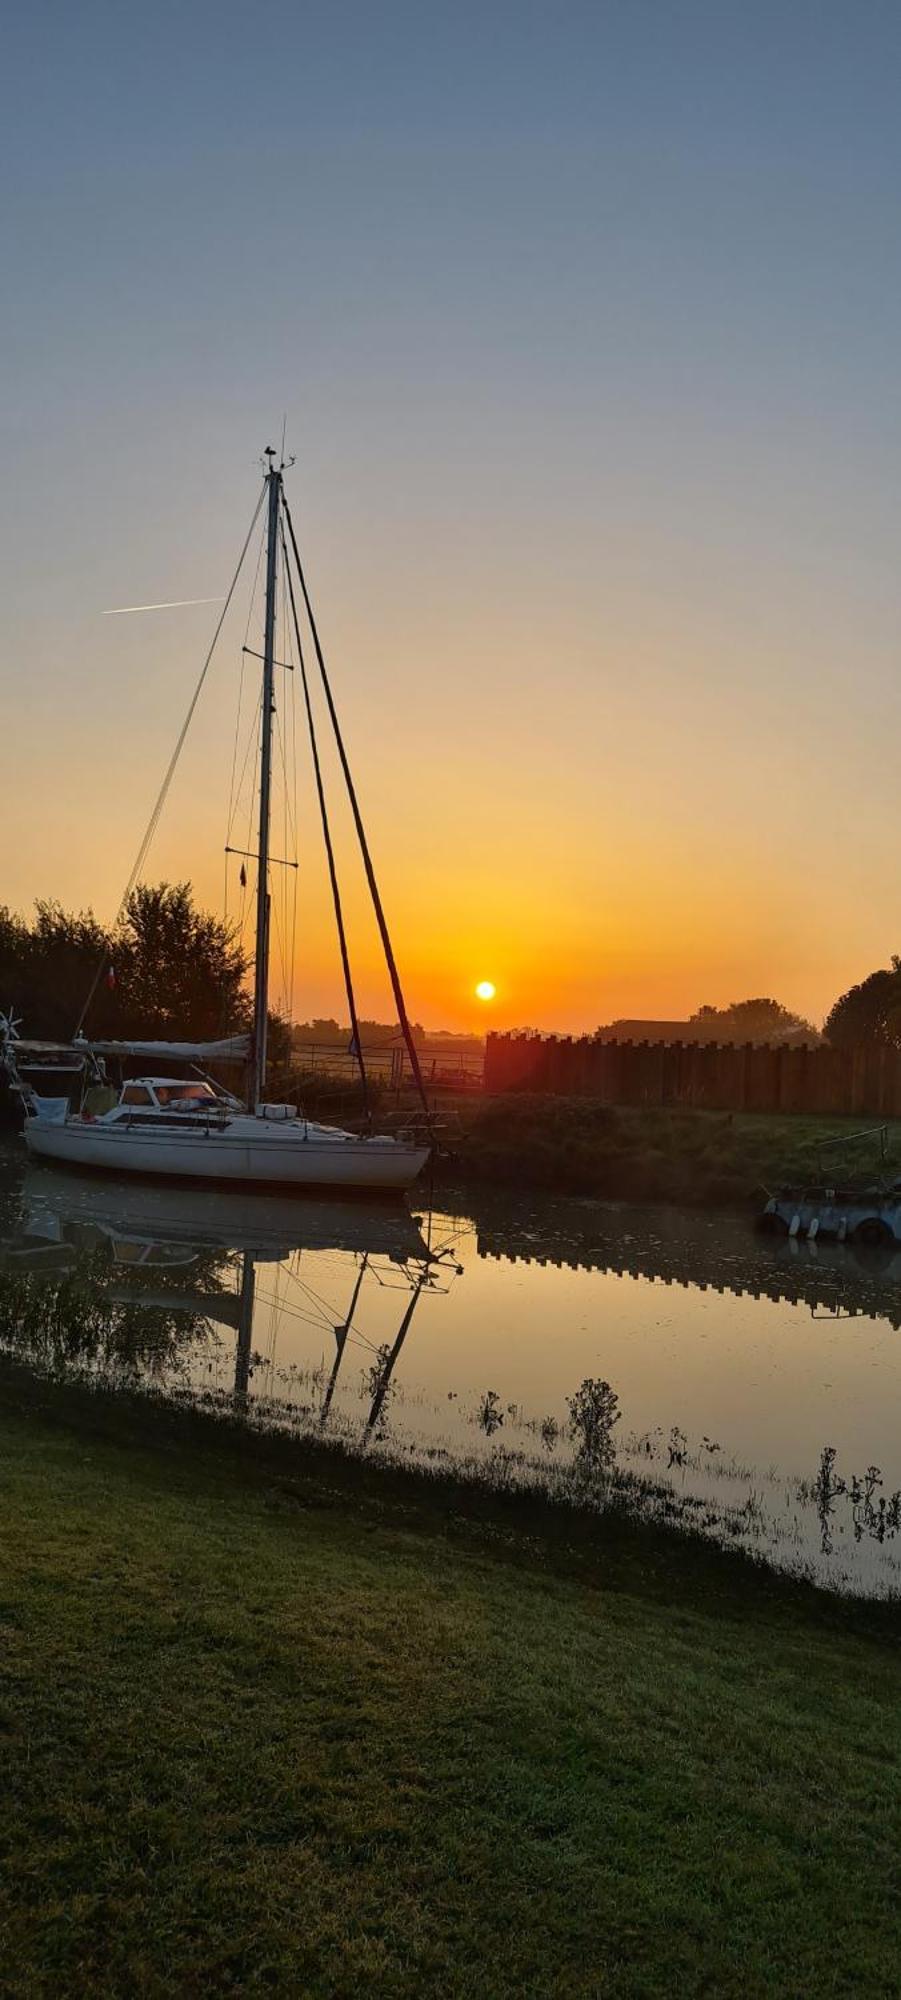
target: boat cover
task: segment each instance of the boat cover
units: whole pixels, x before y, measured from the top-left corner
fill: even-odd
[[[135,1056],[155,1058],[174,1058],[201,1062],[246,1061],[250,1053],[250,1036],[245,1034],[225,1038],[215,1042],[159,1041],[88,1041],[83,1038],[75,1039],[74,1048],[104,1056]]]

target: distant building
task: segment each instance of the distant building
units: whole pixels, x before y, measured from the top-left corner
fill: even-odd
[[[822,1038],[813,1031],[801,1027],[776,1036],[749,1034],[746,1028],[736,1028],[721,1020],[701,1019],[689,1020],[618,1019],[596,1030],[596,1039],[602,1042],[627,1042],[713,1044],[750,1043],[765,1045],[774,1042],[789,1046],[816,1045]]]
[[[683,1020],[666,1021],[649,1019],[618,1019],[597,1030],[596,1039],[605,1042],[716,1042],[721,1036],[708,1022]]]

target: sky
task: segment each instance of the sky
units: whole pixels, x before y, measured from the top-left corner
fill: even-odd
[[[214,604],[110,620],[108,608],[225,592],[259,492],[261,450],[285,436],[296,459],[288,489],[413,1018],[435,1026],[531,1025],[574,1033],[620,1015],[680,1018],[698,1006],[768,992],[812,1019],[899,947],[898,751],[901,740],[901,11],[889,4],[649,4],[649,0],[307,5],[33,5],[7,14],[0,105],[0,448],[0,901],[27,913],[39,897],[113,917],[218,617]],[[223,855],[247,602],[223,633],[145,875],[192,880],[201,902],[223,908]],[[342,1011],[340,974],[302,747],[293,1007],[297,1017]],[[337,833],[363,1012],[392,1013],[345,820]],[[473,997],[483,978],[498,988],[489,1007]]]

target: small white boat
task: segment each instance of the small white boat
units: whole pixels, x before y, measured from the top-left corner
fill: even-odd
[[[125,1085],[115,1106],[93,1113],[87,1088],[77,1111],[63,1097],[45,1098],[31,1088],[16,1062],[16,1023],[0,1017],[0,1059],[25,1108],[24,1142],[32,1155],[67,1166],[176,1180],[341,1192],[399,1193],[409,1189],[429,1157],[430,1146],[403,1136],[356,1134],[308,1120],[292,1105],[266,1102],[269,955],[271,778],[280,550],[296,636],[355,1047],[365,1085],[357,1018],[295,600],[294,579],[305,607],[401,1025],[426,1116],[428,1112],[419,1065],[330,688],[283,485],[284,467],[267,451],[264,487],[254,520],[267,500],[266,594],[260,722],[259,850],[253,858],[258,866],[254,995],[247,1106],[210,1084],[148,1075]],[[205,1051],[192,1045],[169,1044],[173,1055],[214,1059],[227,1043]],[[129,1043],[129,1055],[162,1054],[167,1044]],[[76,1037],[88,1084],[92,1047]],[[94,1059],[94,1076],[103,1074]]]
[[[792,1240],[852,1242],[866,1249],[886,1249],[901,1242],[901,1182],[889,1162],[887,1126],[881,1126],[851,1133],[842,1133],[820,1143],[818,1150],[821,1173],[828,1156],[831,1165],[819,1186],[785,1187],[769,1196],[757,1222],[762,1233]],[[860,1171],[848,1174],[849,1150],[863,1143],[869,1152],[875,1142],[878,1146],[877,1175],[864,1185]],[[834,1165],[844,1157],[844,1184],[840,1181]]]
[[[757,1223],[761,1233],[790,1239],[825,1240],[841,1243],[852,1242],[867,1249],[885,1249],[901,1242],[901,1182],[890,1187],[865,1190],[842,1190],[822,1187],[783,1192],[769,1197]]]
[[[161,1178],[342,1191],[396,1192],[407,1190],[427,1159],[429,1150],[390,1136],[359,1137],[300,1117],[293,1106],[263,1104],[255,1114],[231,1108],[208,1083],[147,1077],[124,1085],[117,1106],[100,1116],[70,1112],[65,1099],[44,1100],[39,1114],[27,1117],[23,1133],[30,1154],[46,1160],[122,1174],[137,1173]]]

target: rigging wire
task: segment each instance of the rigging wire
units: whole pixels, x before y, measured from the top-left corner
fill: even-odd
[[[201,693],[213,655],[233,597],[261,508],[266,489],[264,484],[259,496],[241,553],[207,654],[134,865],[119,904],[114,921],[114,928],[119,922],[143,866],[159,821]],[[76,1034],[80,1034],[110,954],[106,949],[99,963],[80,1017]]]
[[[293,1001],[295,932],[296,916],[296,880],[299,868],[293,865],[282,869],[282,932],[283,946],[282,969],[284,988],[283,999],[286,1018],[291,1019]],[[296,862],[297,838],[291,814],[285,804],[283,833],[286,858]],[[286,802],[289,788],[289,780],[283,735],[278,712],[275,711],[275,739],[280,758]],[[294,910],[294,924],[289,919],[289,906],[291,902],[291,885],[288,881],[288,876],[293,876],[295,893]]]
[[[287,500],[282,491],[282,511],[287,525],[317,661],[356,829],[365,871],[380,934],[400,1025],[406,1045],[414,1078],[429,1127],[432,1121],[420,1065],[407,1013],[398,970],[339,723]]]
[[[229,852],[233,822],[246,766],[247,752],[244,759],[236,793],[235,783],[239,743],[244,702],[247,650],[247,643],[256,600],[265,541],[265,524],[260,531],[255,568],[242,647],[238,698],[235,719],[235,734],[230,778],[226,836],[224,856],[224,915],[227,923],[229,904]],[[242,893],[240,930],[243,935],[245,898]]]
[[[265,542],[265,530],[261,527],[256,565],[241,656],[240,679],[230,783],[227,822],[228,827],[227,840],[230,839],[232,821],[235,804],[235,777],[245,681],[247,650],[247,641],[257,593],[260,569]]]
[[[282,770],[282,856],[288,858],[287,812],[286,806],[287,776],[281,738],[281,704],[273,699],[273,726],[274,746],[273,759],[276,779],[280,757]],[[287,985],[287,917],[286,876],[289,871],[282,868],[279,872],[277,891],[281,907],[281,917],[279,950],[282,970],[281,1007],[284,1011]],[[286,627],[284,582],[283,577],[278,576],[278,599],[274,640],[274,656],[276,661],[281,660],[284,649],[284,632]],[[279,930],[277,906],[273,898],[273,881],[270,874],[269,889],[271,905],[276,912],[276,929]],[[283,693],[283,679],[279,686]]]
[[[322,777],[314,718],[303,650],[300,625],[283,526],[281,532],[285,574],[287,581],[303,691],[323,836],[327,859],[351,1029],[354,1054],[360,1073],[363,1116],[366,1127],[371,1127],[371,1114],[367,1076],[358,1019],[348,947],[324,787]],[[287,505],[282,494],[283,511],[291,528]]]
[[[319,1306],[324,1316],[325,1323],[331,1326],[334,1308],[331,1302],[321,1294],[307,1281],[301,1278],[298,1272],[287,1266],[287,1274],[290,1280],[309,1301]],[[338,1268],[343,1267],[343,1253]]]
[[[322,1323],[280,1298],[277,1293],[269,1293],[258,1288],[256,1294],[257,1299],[271,1307],[277,1307],[282,1314],[286,1314],[299,1321],[311,1324],[320,1332],[325,1330],[334,1334],[334,1324],[330,1322],[326,1329]],[[356,1329],[348,1332],[347,1339],[349,1344],[357,1345],[374,1354],[379,1353],[379,1347]]]
[[[276,746],[281,765],[285,802],[283,836],[285,858],[296,865],[298,850],[298,839],[293,817],[287,803],[288,795],[291,785],[283,728],[277,711],[275,721]],[[295,879],[299,870],[295,865],[283,871],[283,917],[286,941],[290,941],[289,968],[293,990],[293,956],[294,938],[289,923],[290,885],[287,880],[287,875],[293,875]]]
[[[237,821],[241,815],[242,838],[246,840],[248,852],[252,837],[259,778],[259,765],[261,750],[261,718],[262,706],[260,697],[257,701],[250,716],[247,739],[228,829],[226,847],[230,846]],[[238,919],[238,936],[243,949],[248,919],[248,876],[243,861],[239,876],[241,892],[240,915]],[[250,793],[246,808],[242,807],[249,762],[252,750],[254,755]],[[246,827],[244,816],[246,809]]]
[[[285,578],[285,564],[280,579],[281,609],[281,646],[284,653],[283,666],[290,675],[290,683],[284,681],[282,703],[275,713],[275,730],[278,755],[281,763],[283,790],[283,854],[298,861],[298,833],[296,787],[296,753],[291,756],[286,727],[287,714],[290,708],[292,745],[295,739],[295,679],[292,638],[289,622]],[[282,871],[282,928],[286,962],[283,1001],[285,1014],[289,1022],[293,1016],[296,936],[297,878],[299,869]]]
[[[291,730],[291,744],[290,763],[293,784],[295,831],[295,859],[299,859],[299,842],[297,828],[297,769],[296,718],[297,702],[296,697],[297,671],[292,673],[290,710]],[[291,959],[291,1002],[289,1013],[293,1029],[295,980],[296,972],[296,949],[299,869],[295,869],[292,874]],[[285,617],[285,631],[288,636],[288,621]]]
[[[281,972],[283,1000],[287,989],[286,940],[283,934],[277,897],[273,896],[270,889],[270,910]],[[283,869],[282,873],[291,872]]]
[[[259,755],[260,705],[258,701],[251,715],[248,729],[246,745],[239,776],[232,815],[227,829],[228,841],[230,843],[240,808],[251,750],[255,748]],[[248,812],[252,812],[255,798],[256,770],[254,768],[254,791],[248,807]]]
[[[250,849],[256,792],[258,760],[260,753],[260,728],[261,706],[259,698],[251,705],[244,752],[236,782],[236,768],[243,713],[249,638],[257,604],[262,564],[266,545],[266,525],[264,520],[258,539],[257,556],[241,651],[241,669],[225,843],[225,909],[227,918],[229,865],[236,823],[245,810],[242,804],[250,755],[254,752],[253,779],[250,798],[246,808],[246,825],[241,836],[244,847]],[[246,855],[242,854],[238,873],[239,889],[239,911],[236,923],[239,945],[245,951],[248,919],[248,872],[245,864]]]

